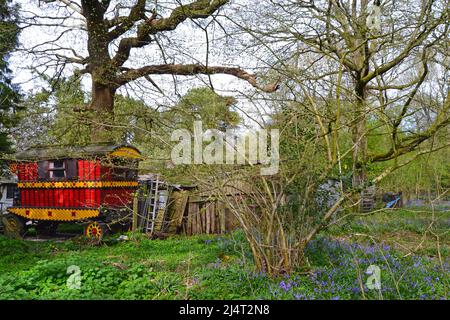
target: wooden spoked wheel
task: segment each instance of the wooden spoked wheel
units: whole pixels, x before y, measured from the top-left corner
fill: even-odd
[[[98,241],[102,240],[107,230],[107,228],[105,224],[101,222],[94,221],[94,222],[87,223],[89,224],[85,227],[85,235],[88,239],[92,240],[96,240]]]
[[[21,239],[24,235],[26,230],[25,225],[25,221],[21,218],[15,215],[12,214],[8,214],[2,217],[2,221],[4,229],[4,233],[7,237],[17,239]]]

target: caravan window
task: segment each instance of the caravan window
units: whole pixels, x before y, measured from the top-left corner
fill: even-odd
[[[56,160],[54,161],[50,161],[49,164],[49,177],[52,179],[65,178],[66,176],[65,160]]]

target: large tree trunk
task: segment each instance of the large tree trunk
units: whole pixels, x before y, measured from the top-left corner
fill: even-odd
[[[366,103],[365,98],[365,88],[361,83],[357,83],[355,90],[356,96],[357,98],[355,106],[355,117],[352,132],[352,140],[354,147],[352,160],[353,164],[353,175],[352,186],[355,188],[359,187],[366,182],[367,176],[365,165],[367,158],[367,148],[366,125],[366,112],[365,107]]]
[[[359,205],[354,208],[356,212],[362,211],[365,212],[373,210],[374,202],[374,190],[365,186],[368,178],[366,165],[367,163],[367,144],[366,97],[366,85],[359,79],[357,79],[355,90],[356,99],[355,108],[355,116],[352,131],[352,140],[354,147],[352,160],[353,164],[352,171],[353,169],[352,187],[356,189],[361,189],[360,192],[356,193],[354,199],[355,203],[359,201]]]
[[[91,136],[91,142],[103,142],[111,140],[111,122],[113,119],[114,99],[116,88],[113,80],[117,70],[111,65],[111,59],[108,48],[109,43],[108,32],[108,28],[105,23],[104,15],[107,9],[108,5],[98,1],[81,0],[82,12],[86,19],[86,25],[89,36],[88,41],[89,63],[87,69],[91,76],[92,80],[92,99],[89,107],[92,113]]]
[[[114,118],[114,100],[116,89],[107,84],[97,82],[93,79],[92,86],[92,100],[90,106],[92,113],[91,138],[91,142],[95,143],[111,141],[111,125]]]
[[[357,50],[355,51],[354,62],[358,69],[355,73],[355,86],[354,93],[356,98],[354,112],[354,122],[352,128],[352,140],[354,147],[352,161],[353,165],[352,170],[353,170],[352,185],[353,188],[360,188],[367,182],[367,173],[366,168],[367,154],[366,109],[367,104],[366,89],[367,84],[363,80],[365,76],[369,73],[369,50],[367,40],[367,30],[364,28],[355,28]],[[366,25],[367,10],[368,0],[361,0],[359,16],[355,6],[353,9],[354,16],[358,15],[357,22],[362,26]],[[357,1],[355,0],[352,5],[356,6]],[[359,198],[355,200],[361,200],[361,196]]]

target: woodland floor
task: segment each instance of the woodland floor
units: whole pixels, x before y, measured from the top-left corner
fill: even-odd
[[[407,211],[402,209],[355,218],[345,224],[339,223],[310,243],[307,250],[308,265],[293,274],[275,279],[254,271],[251,255],[242,233],[237,231],[230,235],[183,237],[179,236],[163,240],[149,240],[142,236],[130,236],[130,241],[118,241],[116,236],[108,238],[101,245],[95,246],[78,237],[63,241],[23,241],[7,239],[0,234],[0,299],[448,299],[449,282],[450,216],[449,211],[432,213],[426,210]],[[369,265],[378,265],[381,271],[381,290],[369,290],[366,286],[366,270]],[[69,289],[67,285],[68,267],[74,265],[80,268],[81,289]],[[74,227],[62,226],[62,232]]]

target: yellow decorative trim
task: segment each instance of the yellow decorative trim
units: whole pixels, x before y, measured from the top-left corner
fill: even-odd
[[[139,159],[143,159],[143,158],[139,152],[132,148],[126,147],[120,147],[109,154],[110,156],[117,157],[128,158]]]
[[[42,220],[65,221],[73,221],[96,217],[100,214],[98,209],[83,209],[49,208],[39,208],[15,207],[11,207],[7,210],[12,213],[26,218],[30,220]]]
[[[17,184],[18,188],[58,188],[56,189],[63,188],[100,188],[123,187],[138,187],[138,181],[56,181],[54,182],[20,182]]]

